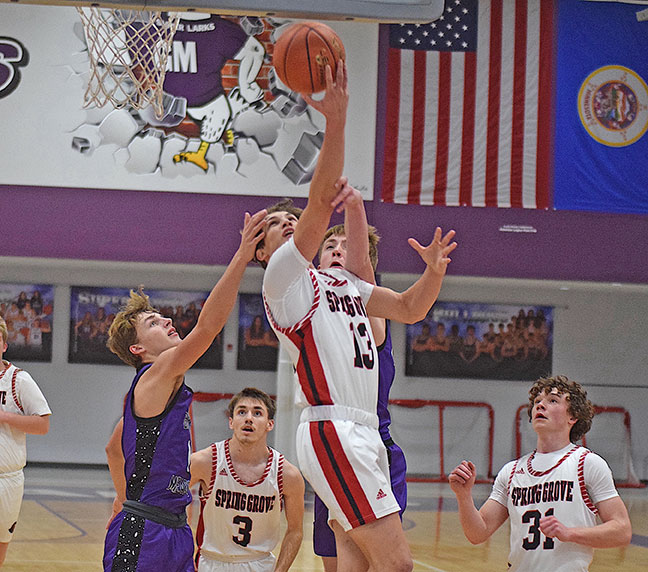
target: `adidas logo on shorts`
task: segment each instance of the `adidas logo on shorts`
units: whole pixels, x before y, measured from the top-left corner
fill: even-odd
[[[380,500],[387,497],[387,496],[382,489],[379,489],[378,494],[377,492],[376,500]]]

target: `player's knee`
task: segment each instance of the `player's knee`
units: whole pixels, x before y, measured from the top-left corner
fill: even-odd
[[[398,567],[394,569],[397,572],[412,572],[413,568],[413,561],[410,555],[404,555],[404,557],[400,559],[397,565]]]

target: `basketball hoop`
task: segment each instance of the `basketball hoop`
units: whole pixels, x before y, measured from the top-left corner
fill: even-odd
[[[84,107],[95,105],[101,108],[109,102],[116,108],[131,106],[135,109],[142,109],[151,104],[158,119],[164,115],[163,102],[163,86],[167,62],[172,42],[179,20],[179,13],[115,9],[104,9],[97,7],[77,7],[83,25],[90,62],[90,75],[84,97]]]

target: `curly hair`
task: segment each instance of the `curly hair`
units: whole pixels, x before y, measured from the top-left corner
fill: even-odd
[[[575,443],[579,440],[590,430],[593,418],[595,413],[593,404],[587,398],[587,392],[578,382],[571,380],[567,377],[562,375],[552,377],[541,378],[536,381],[529,392],[529,402],[527,406],[529,421],[531,421],[535,399],[539,395],[549,393],[555,388],[560,395],[565,394],[569,403],[568,413],[578,420],[570,429],[570,441]]]
[[[369,247],[369,255],[372,267],[375,273],[378,261],[378,251],[377,247],[380,237],[375,227],[368,225]],[[346,236],[345,226],[342,224],[331,227],[327,230],[318,251],[318,257],[321,258],[322,248],[326,240],[331,236]]]
[[[298,219],[299,219],[303,211],[301,208],[294,206],[292,199],[284,199],[276,203],[266,209],[268,215],[277,212],[286,212],[293,215]],[[264,270],[267,266],[267,262],[259,260],[257,257],[257,253],[264,245],[265,242],[263,238],[257,244],[255,248],[254,262],[257,262]]]
[[[250,387],[246,387],[234,396],[229,403],[228,408],[228,414],[231,419],[233,417],[236,406],[241,399],[247,398],[254,399],[264,404],[267,410],[269,420],[273,420],[276,412],[276,402],[268,394],[256,388]]]
[[[137,342],[137,337],[136,326],[139,316],[144,313],[155,313],[159,311],[151,305],[148,295],[144,294],[142,285],[135,291],[130,289],[130,299],[126,305],[122,308],[113,321],[109,329],[108,336],[107,347],[121,359],[126,364],[138,368],[141,364],[141,358],[131,353],[129,347]]]

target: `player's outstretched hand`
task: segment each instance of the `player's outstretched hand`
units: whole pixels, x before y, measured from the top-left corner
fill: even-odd
[[[247,261],[251,261],[254,257],[256,246],[259,241],[263,239],[265,235],[263,230],[267,211],[264,209],[252,215],[246,211],[244,218],[244,225],[241,234],[241,240],[239,248],[239,252]]]
[[[349,95],[348,90],[348,78],[346,64],[343,60],[337,64],[336,76],[334,80],[331,67],[327,64],[325,72],[326,86],[325,96],[321,99],[315,100],[310,96],[302,93],[302,96],[307,103],[326,117],[328,123],[337,121],[334,127],[338,128],[343,127],[346,120],[346,115]]]
[[[450,242],[455,235],[455,231],[451,230],[443,236],[441,228],[437,227],[435,231],[433,240],[429,245],[424,247],[415,238],[409,238],[408,242],[411,247],[414,248],[431,270],[438,274],[445,274],[448,265],[451,261],[448,255],[457,247],[457,242]]]
[[[554,516],[546,516],[540,518],[540,530],[545,536],[553,538],[554,537],[561,541],[565,542],[569,541],[568,533],[569,529]]]
[[[476,469],[474,463],[464,460],[450,473],[448,480],[452,490],[456,495],[469,493],[475,483],[476,475]]]
[[[350,185],[349,186],[347,177],[341,176],[335,184],[335,188],[339,192],[331,202],[331,206],[339,213],[343,212],[347,208],[364,204],[363,203],[362,193]]]

